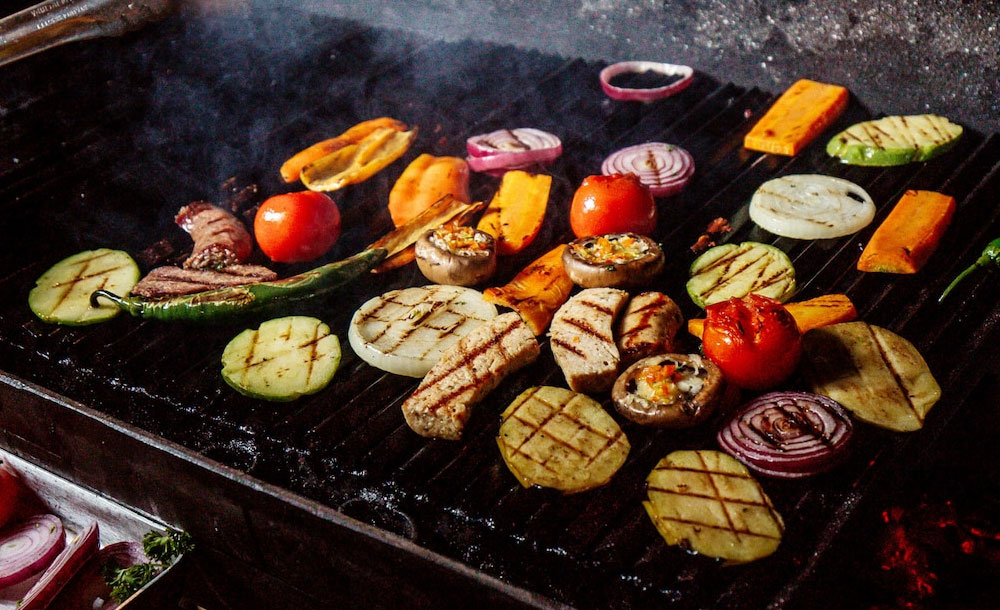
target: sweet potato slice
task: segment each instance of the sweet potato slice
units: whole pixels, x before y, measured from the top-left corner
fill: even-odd
[[[916,273],[927,261],[936,248],[949,224],[957,206],[953,197],[930,191],[907,190],[883,222],[876,230],[862,253],[857,266],[858,271],[909,274]]]
[[[540,231],[545,216],[552,178],[544,174],[534,174],[519,170],[505,172],[498,190],[476,228],[491,235],[496,239],[498,255],[516,254],[531,244]]]
[[[489,288],[484,291],[484,297],[486,301],[513,309],[518,312],[532,331],[537,335],[543,334],[551,322],[555,313],[567,299],[574,285],[563,268],[562,255],[566,245],[561,244],[531,263],[505,286]]]
[[[744,146],[749,149],[769,153],[794,156],[804,148],[834,122],[846,108],[849,97],[847,88],[804,79],[800,79],[785,91],[745,137]]]

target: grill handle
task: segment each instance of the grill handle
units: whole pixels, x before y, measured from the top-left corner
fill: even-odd
[[[165,16],[175,9],[175,0],[47,0],[0,20],[0,66],[65,43],[107,36],[117,36],[136,29]]]

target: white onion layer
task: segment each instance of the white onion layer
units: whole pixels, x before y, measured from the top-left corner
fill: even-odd
[[[768,181],[759,187],[752,197],[749,208],[750,218],[762,228],[776,235],[798,239],[822,239],[839,237],[857,232],[873,221],[876,209],[873,200],[865,190],[850,181],[830,176],[811,174],[785,176]]]

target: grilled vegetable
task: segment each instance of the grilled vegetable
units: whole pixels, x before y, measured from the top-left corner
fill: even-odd
[[[646,61],[625,61],[612,64],[602,69],[599,75],[599,80],[606,95],[613,99],[624,101],[636,101],[647,102],[671,96],[681,91],[693,82],[694,71],[691,67],[683,65]],[[664,85],[651,88],[642,88],[624,87],[613,85],[611,81],[617,77],[629,74],[643,74],[652,72],[666,79],[676,79]]]
[[[985,249],[975,263],[967,268],[954,279],[946,288],[938,300],[940,302],[952,291],[957,284],[970,274],[980,268],[986,268],[991,262],[995,265],[1000,265],[1000,237],[988,243]]]
[[[579,392],[603,392],[609,390],[615,381],[620,363],[620,355],[613,336],[614,321],[628,300],[628,293],[614,288],[590,288],[582,291],[568,300],[556,313],[551,325],[550,333],[552,354],[556,363],[561,369],[570,388]]]
[[[518,274],[506,286],[489,288],[484,291],[484,297],[486,301],[514,309],[521,316],[536,335],[541,335],[549,325],[555,313],[568,297],[574,285],[562,266],[562,255],[566,245],[559,245],[530,264]]]
[[[125,252],[105,249],[80,252],[57,263],[39,277],[34,288],[29,292],[28,303],[33,313],[43,321],[69,325],[85,325],[105,321],[115,316],[119,309],[110,305],[99,305],[91,301],[90,296],[96,290],[105,290],[126,294],[137,282],[141,273],[135,261]]]
[[[842,87],[801,79],[784,92],[744,138],[744,146],[749,149],[769,153],[793,156],[797,154],[833,123],[846,108],[849,97],[848,89]]]
[[[868,193],[854,183],[835,177],[811,174],[807,175],[788,175],[768,181],[758,188],[750,200],[749,212],[752,220],[766,230],[777,235],[799,239],[827,239],[855,233],[869,224],[875,216],[875,205]]]
[[[563,253],[563,265],[566,272],[575,283],[583,288],[606,287],[626,287],[646,284],[662,270],[665,261],[663,253],[659,245],[648,237],[632,233],[619,233],[582,238],[570,243]]]
[[[660,142],[647,142],[615,151],[602,162],[601,172],[606,175],[631,173],[636,175],[654,197],[666,197],[682,191],[695,171],[694,158],[683,148]]]
[[[341,234],[341,216],[337,204],[326,194],[312,191],[277,194],[263,202],[255,215],[254,234],[260,248],[272,261],[289,263],[312,261],[326,254],[335,244]]]
[[[778,248],[757,242],[744,242],[740,244],[725,244],[709,249],[693,261],[689,270],[690,278],[686,286],[689,297],[700,307],[753,293],[761,294],[783,302],[788,300],[795,292],[795,271],[788,256]]]
[[[404,225],[444,196],[449,195],[458,200],[468,204],[470,200],[468,188],[469,180],[469,167],[463,159],[456,157],[438,157],[425,153],[420,155],[410,163],[397,180],[389,193],[388,211],[396,228]]]
[[[546,212],[552,178],[543,174],[533,174],[518,170],[504,172],[500,186],[479,222],[478,229],[492,235],[497,241],[498,255],[511,255],[520,252],[532,243],[540,231]]]
[[[798,478],[813,475],[830,469],[846,454],[853,429],[849,416],[837,402],[825,396],[801,392],[773,392],[759,397],[746,405],[718,432],[717,439],[720,447],[759,474],[780,478]]]
[[[555,387],[542,386],[526,389],[502,412],[497,441],[501,455],[510,470],[524,487],[535,485],[552,488],[568,493],[581,492],[607,483],[623,464],[630,450],[629,442],[617,424],[597,402],[585,395]]]
[[[484,301],[481,293],[471,289],[454,286],[436,285],[395,290],[369,300],[356,311],[349,326],[348,336],[351,347],[360,358],[371,365],[391,373],[413,377],[423,377],[440,358],[445,351],[478,326],[496,317],[496,307]]]
[[[315,160],[302,168],[300,177],[304,185],[311,190],[320,191],[334,191],[349,185],[362,182],[386,167],[405,153],[415,139],[417,130],[399,131],[391,127],[378,127],[356,143],[351,143],[328,155]]]
[[[406,131],[407,127],[404,123],[388,117],[380,117],[354,125],[339,136],[319,142],[297,153],[283,164],[280,169],[281,176],[284,181],[290,183],[299,179],[303,168],[322,158],[332,154],[351,144],[358,144],[378,128],[386,128],[402,132]]]
[[[779,301],[754,293],[741,298],[735,298],[707,306],[702,348],[706,357],[720,368],[725,379],[741,388],[760,390],[771,388],[788,378],[797,368],[801,352],[801,336],[794,319]]]
[[[863,420],[881,427],[897,431],[911,431],[921,428],[928,412],[941,396],[940,389],[921,355],[909,341],[885,329],[859,321],[827,326],[809,331],[803,338],[803,368],[814,392],[832,398]]]
[[[842,162],[855,165],[874,166],[892,166],[928,160],[942,154],[953,147],[963,132],[963,128],[943,117],[928,114],[907,116],[892,116],[856,124],[836,135],[829,141],[826,150],[829,155],[840,158]]]
[[[468,138],[466,143],[469,156],[467,160],[471,169],[478,172],[500,173],[510,170],[521,170],[549,163],[562,155],[562,144],[558,136],[535,128],[515,128],[513,129],[502,129]]]
[[[637,295],[630,300],[618,325],[617,332],[617,344],[623,364],[627,366],[645,357],[663,353],[675,352],[675,338],[683,322],[683,315],[677,304],[667,295],[657,292],[644,292]]]
[[[570,209],[570,225],[577,238],[606,234],[630,232],[647,235],[655,231],[657,220],[657,209],[655,200],[647,187],[633,174],[614,174],[610,175],[593,175],[585,178],[574,194]]]
[[[422,436],[455,440],[459,439],[470,416],[472,406],[480,401],[509,375],[533,362],[539,356],[540,348],[533,334],[516,313],[509,311],[476,328],[443,353],[441,358],[427,374],[418,387],[402,405],[403,415],[410,428]]]
[[[857,316],[857,312],[853,304],[847,296],[842,294],[829,294],[805,301],[785,303],[785,308],[794,318],[800,333],[804,334],[812,329],[836,323],[853,321]],[[690,319],[687,324],[688,332],[700,340],[703,335],[704,319]]]
[[[285,279],[223,288],[164,299],[148,299],[132,296],[123,297],[108,290],[96,290],[90,296],[91,305],[96,307],[101,299],[107,299],[119,308],[134,316],[169,321],[213,321],[251,313],[263,313],[296,301],[323,296],[370,270],[384,259],[386,250],[379,248],[369,249],[343,260],[325,265]]]
[[[407,264],[415,259],[415,242],[427,231],[449,223],[460,225],[465,223],[472,215],[481,210],[484,204],[480,202],[469,204],[450,195],[446,195],[403,225],[392,230],[369,246],[369,248],[383,248],[387,250],[386,261],[374,271],[384,272]]]
[[[303,395],[316,393],[327,386],[332,379],[340,363],[341,353],[338,339],[326,324],[315,318],[304,316],[289,316],[266,321],[257,329],[246,329],[227,344],[222,356],[222,377],[236,391],[251,397],[275,401],[291,401]]]
[[[861,255],[857,267],[859,271],[914,274],[924,265],[936,248],[955,211],[955,201],[953,197],[929,191],[908,190],[874,233]]]
[[[497,255],[494,237],[488,234],[470,227],[447,225],[427,232],[419,238],[415,245],[415,254],[418,266],[424,276],[431,282],[461,286],[470,286],[482,283],[494,274],[497,262]]]
[[[730,563],[742,563],[766,557],[778,549],[784,529],[784,522],[761,486],[749,473],[744,465],[728,455],[717,451],[702,450],[698,451],[675,451],[661,460],[647,478],[648,498],[643,504],[657,529],[669,545],[681,545],[701,554],[723,559]]]
[[[637,423],[669,428],[686,428],[699,424],[712,414],[723,398],[725,389],[721,371],[711,362],[695,354],[664,354],[643,359],[633,364],[618,377],[612,389],[612,397],[615,407],[623,416]]]

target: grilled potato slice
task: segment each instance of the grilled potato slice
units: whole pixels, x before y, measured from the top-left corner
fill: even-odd
[[[539,485],[571,493],[581,492],[607,483],[623,464],[630,450],[629,442],[617,424],[598,402],[585,395],[558,387],[536,386],[523,391],[503,413],[497,441],[504,461],[523,486]]]
[[[689,451],[674,451],[661,460],[647,478],[648,499],[643,504],[654,524],[668,544],[684,546],[703,555],[724,559],[731,563],[742,563],[766,557],[775,551],[780,543],[784,528],[783,520],[759,484],[749,473],[745,466],[727,454],[712,450]]]
[[[106,321],[119,313],[119,308],[111,304],[93,305],[89,299],[94,291],[102,289],[124,295],[134,287],[139,278],[140,272],[137,264],[126,252],[102,248],[80,252],[57,262],[36,280],[36,285],[30,292],[28,298],[29,307],[36,316],[45,322],[79,326]]]
[[[883,328],[859,321],[831,325],[811,330],[803,336],[803,367],[815,393],[830,396],[860,419],[878,426],[896,431],[912,431],[921,428],[928,412],[940,397],[941,391],[922,356],[909,341]]]

